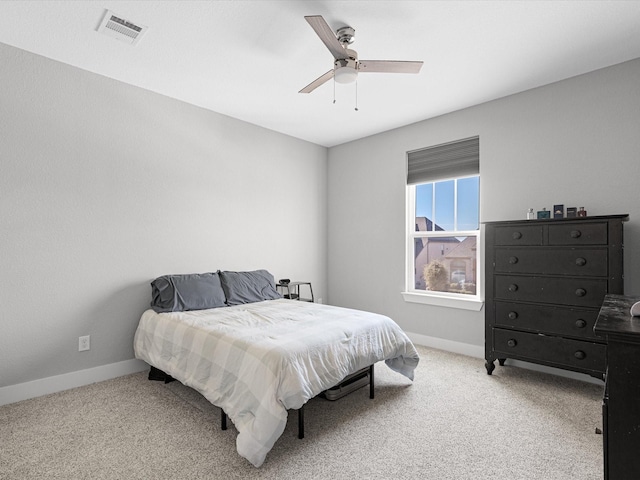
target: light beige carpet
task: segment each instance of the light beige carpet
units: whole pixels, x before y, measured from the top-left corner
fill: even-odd
[[[0,407],[0,480],[49,479],[353,479],[594,480],[602,478],[602,436],[594,434],[596,427],[601,428],[601,386],[513,367],[497,367],[492,376],[487,376],[482,360],[418,346],[421,357],[414,384],[381,363],[376,365],[376,398],[370,401],[366,387],[334,402],[318,398],[310,400],[305,410],[305,439],[297,440],[297,414],[290,412],[287,428],[259,469],[238,455],[235,448],[236,431],[232,424],[227,431],[220,430],[220,411],[192,390],[176,382],[165,384],[147,381],[146,374],[136,374]]]

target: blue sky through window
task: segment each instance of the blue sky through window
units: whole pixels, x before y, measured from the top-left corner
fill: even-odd
[[[447,231],[460,230],[479,230],[479,175],[455,180],[449,180],[425,184],[416,185],[416,217],[426,217]],[[457,230],[455,226],[455,184],[457,180]]]

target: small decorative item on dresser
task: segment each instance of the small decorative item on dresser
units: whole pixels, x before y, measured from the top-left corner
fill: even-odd
[[[567,218],[576,218],[577,216],[577,208],[575,207],[567,207]]]
[[[535,219],[535,214],[533,208],[529,208],[527,212],[527,220],[530,220]]]
[[[564,206],[565,205],[562,204],[558,205],[554,205],[553,212],[554,212],[553,217],[554,219],[563,218],[564,218]]]
[[[586,217],[587,215],[587,211],[583,209],[585,208],[581,206],[577,213],[577,216],[580,217]]]
[[[540,219],[546,219],[550,218],[550,211],[546,210],[546,208],[543,208],[543,210],[537,212],[537,218]]]

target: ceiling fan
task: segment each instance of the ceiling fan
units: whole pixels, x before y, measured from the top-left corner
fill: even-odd
[[[358,73],[418,73],[423,65],[422,61],[363,60],[359,60],[356,51],[346,47],[352,43],[355,31],[352,27],[346,26],[341,28],[334,34],[322,16],[316,15],[314,16],[305,16],[305,18],[335,58],[334,67],[299,91],[299,93],[309,93],[332,78],[339,83],[349,83],[356,80]]]

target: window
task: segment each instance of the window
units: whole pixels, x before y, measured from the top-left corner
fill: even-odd
[[[479,262],[481,258],[477,248],[480,243],[479,204],[479,147],[478,136],[408,153],[407,202],[407,272],[405,300],[478,310],[482,307],[479,285]]]

